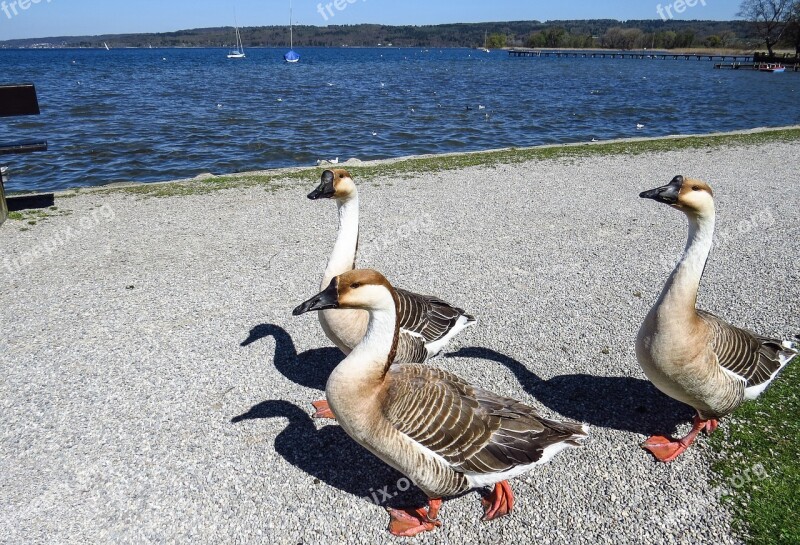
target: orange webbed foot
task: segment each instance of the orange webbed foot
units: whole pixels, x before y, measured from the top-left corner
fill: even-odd
[[[501,481],[495,485],[495,487],[489,496],[481,500],[484,510],[483,521],[488,522],[507,515],[512,512],[514,505],[514,495],[512,489],[507,481]]]
[[[686,450],[686,446],[681,443],[662,436],[652,436],[645,441],[641,446],[652,453],[659,461],[666,463],[672,462]]]
[[[694,417],[692,429],[686,436],[677,441],[661,436],[653,436],[643,443],[642,447],[648,450],[659,460],[666,463],[672,462],[685,451],[695,440],[698,434],[704,430],[709,435],[718,428],[718,420],[714,419],[704,420],[697,415]]]
[[[716,419],[709,419],[705,424],[704,430],[707,435],[711,435],[713,433],[718,429],[719,425],[719,421]]]
[[[317,411],[312,415],[312,418],[317,419],[336,419],[335,415],[330,408],[328,402],[324,400],[312,402],[312,404]]]
[[[424,532],[432,531],[436,528],[441,526],[441,522],[437,518],[441,500],[430,500],[429,509],[421,508],[395,509],[391,508],[387,508],[387,512],[390,514],[391,520],[388,528],[391,534],[400,537],[412,537]]]

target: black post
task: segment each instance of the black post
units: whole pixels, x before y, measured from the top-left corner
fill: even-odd
[[[5,195],[2,171],[0,166],[0,225],[2,225],[6,220],[8,216],[8,208]]]

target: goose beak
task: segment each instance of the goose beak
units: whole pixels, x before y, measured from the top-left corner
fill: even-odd
[[[667,185],[654,189],[640,193],[640,198],[651,199],[669,205],[675,205],[678,201],[678,199],[684,180],[682,176],[677,176]]]
[[[320,185],[307,196],[311,200],[317,200],[323,198],[331,198],[335,196],[334,179],[334,173],[327,169],[322,175]]]
[[[300,305],[293,310],[293,315],[298,316],[313,311],[317,311],[329,309],[335,309],[339,307],[338,296],[338,282],[335,277],[326,289]]]

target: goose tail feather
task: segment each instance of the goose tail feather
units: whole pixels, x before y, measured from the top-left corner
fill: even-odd
[[[793,360],[800,352],[800,344],[795,341],[784,341],[782,344],[783,351],[782,349],[779,353],[779,360],[782,368],[787,364]],[[794,339],[800,340],[800,335],[796,335]]]
[[[768,379],[759,384],[745,388],[745,398],[750,400],[755,399],[775,380],[786,366],[797,357],[800,350],[800,344],[792,341],[772,341],[773,355],[773,363],[777,358],[777,367],[770,375]]]

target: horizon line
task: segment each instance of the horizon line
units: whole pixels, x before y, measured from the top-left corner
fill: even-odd
[[[745,19],[671,19],[667,21],[658,18],[648,19],[634,19],[596,18],[594,19],[557,19],[543,20],[529,19],[494,21],[468,22],[447,22],[431,24],[398,24],[376,23],[330,24],[325,25],[303,24],[294,24],[294,28],[320,28],[343,27],[372,26],[397,27],[432,27],[452,25],[492,25],[512,23],[533,23],[544,24],[564,22],[595,21],[613,21],[621,23],[642,22],[654,22],[666,25],[673,23],[700,23],[705,22],[726,23],[747,23]],[[89,34],[70,34],[6,39],[0,41],[2,43],[29,40],[41,40],[59,38],[89,38],[146,35],[157,35],[202,30],[236,28],[232,25],[183,28],[172,30]],[[248,25],[240,26],[239,29],[252,28],[289,28],[289,23],[279,25]]]

